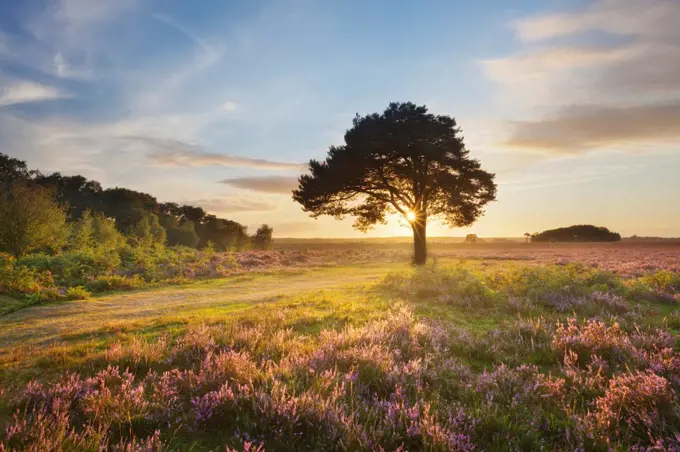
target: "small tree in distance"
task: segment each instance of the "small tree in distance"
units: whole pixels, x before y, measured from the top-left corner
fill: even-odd
[[[10,190],[0,194],[0,251],[6,251],[18,257],[30,252],[44,250],[59,251],[65,244],[69,234],[66,214],[62,208],[58,206],[52,193],[48,190],[40,186],[33,186],[20,182],[15,182]]]
[[[267,225],[268,224],[264,224],[259,227],[255,233],[252,238],[252,243],[254,248],[263,250],[270,249],[272,241],[273,228]]]
[[[527,232],[525,234],[524,232],[525,242],[528,243],[529,243],[531,236],[531,234]]]
[[[428,219],[439,218],[452,227],[470,226],[483,213],[485,205],[495,199],[496,189],[494,175],[483,170],[478,160],[470,158],[454,117],[430,114],[425,106],[408,103],[391,103],[384,112],[355,117],[352,128],[346,132],[343,146],[331,146],[325,161],[310,160],[309,173],[299,177],[299,187],[293,193],[293,198],[313,217],[328,215],[341,219],[348,215],[355,217],[354,227],[364,232],[377,223],[386,224],[388,214],[398,213],[410,222],[414,239],[414,263],[421,265],[426,262],[426,228]]]

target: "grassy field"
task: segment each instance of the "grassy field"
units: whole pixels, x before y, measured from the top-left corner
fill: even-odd
[[[672,244],[528,245],[520,243],[432,244],[433,263],[419,270],[409,266],[407,245],[338,243],[322,245],[284,243],[268,254],[251,253],[238,257],[246,270],[230,276],[180,285],[98,295],[88,300],[55,302],[9,310],[0,319],[0,450],[250,450],[287,451],[312,450],[678,450],[680,446],[680,346],[680,247]],[[17,302],[3,297],[3,306]]]

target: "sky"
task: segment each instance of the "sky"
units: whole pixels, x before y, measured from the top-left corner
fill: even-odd
[[[352,220],[310,219],[291,198],[291,191],[309,159],[323,159],[330,145],[340,145],[354,115],[382,111],[392,101],[423,103],[434,113],[456,117],[471,155],[497,176],[498,198],[472,227],[450,229],[434,222],[427,231],[430,236],[515,236],[561,226],[588,223],[606,226],[624,235],[680,236],[680,26],[680,0],[475,0],[366,1],[262,0],[204,0],[198,3],[181,0],[0,0],[0,152],[25,160],[31,168],[86,176],[108,187],[120,186],[150,193],[158,199],[202,206],[208,211],[255,228],[262,223],[271,224],[277,237],[364,237],[351,228]],[[367,233],[369,237],[411,234],[404,220],[395,219]]]

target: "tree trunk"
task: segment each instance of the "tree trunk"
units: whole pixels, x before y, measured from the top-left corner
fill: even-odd
[[[426,218],[417,218],[412,224],[414,243],[414,265],[424,265],[427,259],[426,240]]]

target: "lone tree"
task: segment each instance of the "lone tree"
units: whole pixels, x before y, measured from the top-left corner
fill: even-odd
[[[386,224],[388,214],[400,214],[410,222],[414,238],[414,262],[421,265],[426,262],[426,228],[428,219],[438,218],[452,227],[470,226],[483,212],[484,205],[495,199],[496,189],[494,175],[482,169],[478,160],[470,158],[454,118],[448,116],[429,114],[426,107],[408,103],[391,103],[382,114],[376,113],[362,117],[357,115],[344,137],[345,145],[331,146],[325,161],[310,160],[309,173],[299,177],[299,187],[293,191],[293,198],[313,217],[328,215],[341,219],[348,215],[356,217],[353,227],[364,232],[377,223]]]
[[[531,236],[531,234],[527,232],[528,233],[524,233],[525,241],[525,243],[529,243]]]

